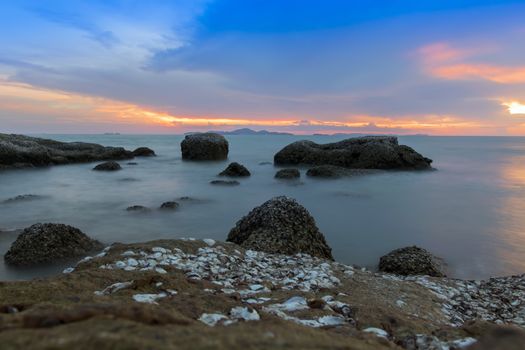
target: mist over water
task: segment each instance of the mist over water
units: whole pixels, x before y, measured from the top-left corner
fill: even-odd
[[[0,204],[0,231],[20,229],[39,222],[66,223],[77,227],[87,234],[107,244],[114,242],[137,242],[165,238],[191,237],[224,240],[237,221],[254,207],[276,195],[287,195],[296,199],[310,211],[333,250],[336,261],[374,268],[380,256],[395,248],[416,244],[433,252],[448,262],[449,276],[464,278],[484,278],[525,272],[525,138],[471,137],[400,137],[400,143],[408,145],[433,160],[438,171],[422,172],[389,172],[377,175],[333,180],[309,179],[303,168],[300,182],[287,182],[273,179],[277,168],[260,162],[272,162],[274,154],[285,145],[302,138],[322,143],[338,141],[345,137],[324,136],[226,136],[230,143],[229,161],[213,162],[186,162],[181,160],[180,145],[183,136],[75,135],[46,135],[43,137],[66,141],[86,141],[132,149],[144,145],[155,150],[158,156],[153,158],[136,158],[137,165],[127,165],[127,161],[120,161],[123,170],[109,173],[92,171],[94,163],[0,172],[0,201],[23,194],[40,195],[40,199]],[[250,178],[240,180],[241,186],[223,187],[208,184],[231,161],[241,162],[253,173]],[[0,280],[33,278],[57,273],[72,262],[35,269],[15,269],[6,267],[1,260],[0,265]],[[4,254],[16,237],[16,232],[0,232],[0,254]],[[162,202],[178,200],[181,207],[175,212],[157,210]],[[126,212],[126,208],[132,205],[144,205],[154,209],[148,213]],[[182,196],[193,197],[194,201],[179,201]]]

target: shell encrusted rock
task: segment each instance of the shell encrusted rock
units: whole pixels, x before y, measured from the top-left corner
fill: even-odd
[[[292,255],[299,253],[305,253],[317,257],[333,260],[331,249],[327,244],[324,236],[319,230],[314,219],[307,210],[294,199],[284,196],[273,198],[252,210],[249,214],[242,218],[230,232],[227,240],[240,245],[245,248],[267,252]]]

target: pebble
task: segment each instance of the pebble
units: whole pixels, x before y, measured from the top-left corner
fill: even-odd
[[[378,328],[372,327],[371,327],[364,329],[363,332],[376,334],[376,336],[388,339],[388,334],[385,330]]]
[[[211,247],[215,245],[216,243],[216,241],[212,239],[203,239],[203,242],[207,244],[207,245]]]
[[[73,272],[75,269],[73,267],[69,267],[63,270],[64,275],[65,274],[68,274]]]
[[[121,282],[115,283],[105,288],[104,290],[100,291],[95,291],[94,294],[99,296],[112,294],[120,290],[124,289],[129,288],[133,285],[134,281],[129,281],[127,282]]]
[[[258,313],[255,309],[251,309],[246,307],[233,307],[230,312],[230,316],[234,319],[248,321],[256,321],[260,320],[260,317]]]
[[[161,293],[157,294],[137,294],[133,295],[133,300],[137,302],[144,303],[146,303],[157,304],[156,300],[163,298],[167,296],[166,293]]]
[[[214,326],[219,322],[224,320],[228,320],[228,317],[222,314],[219,314],[215,313],[213,314],[203,313],[198,320],[204,323],[209,326],[213,327]]]

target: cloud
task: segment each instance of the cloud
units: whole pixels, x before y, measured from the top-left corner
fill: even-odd
[[[488,49],[487,47],[469,48],[457,48],[445,42],[438,42],[421,47],[416,51],[422,63],[424,70],[433,76],[441,79],[454,80],[476,80],[480,79],[501,84],[521,84],[525,83],[525,66],[507,66],[499,64],[477,62],[473,57],[485,54],[494,48]]]
[[[457,80],[466,79],[482,79],[502,84],[525,84],[525,66],[516,67],[512,67],[488,64],[471,64],[465,63],[463,64],[458,64],[438,66],[431,69],[431,73],[435,76],[444,79]]]

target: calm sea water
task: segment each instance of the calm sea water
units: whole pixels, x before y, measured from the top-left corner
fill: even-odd
[[[200,163],[181,161],[180,136],[80,135],[44,135],[49,138],[65,141],[84,141],[130,148],[147,145],[157,151],[158,157],[137,159],[138,165],[132,166],[122,162],[123,170],[112,173],[90,171],[95,164],[85,164],[0,172],[0,201],[21,194],[42,195],[42,199],[0,205],[0,230],[20,229],[39,222],[54,222],[70,224],[105,243],[146,241],[163,238],[191,237],[224,240],[236,221],[256,206],[276,195],[286,195],[295,198],[311,212],[332,248],[337,261],[374,268],[380,256],[393,249],[414,244],[424,247],[446,260],[451,276],[465,278],[481,278],[525,272],[525,138],[469,137],[400,137],[400,143],[411,146],[433,160],[438,172],[396,172],[357,178],[322,180],[305,178],[303,169],[300,183],[287,183],[273,179],[276,168],[272,165],[260,165],[261,162],[271,162],[275,153],[286,144],[304,138],[323,143],[343,139],[335,136],[229,136],[230,154],[228,161]],[[231,161],[238,161],[250,169],[253,175],[236,187],[218,187],[208,184]],[[19,270],[6,267],[0,260],[0,280],[32,278],[57,273],[66,265]],[[182,196],[189,196],[199,200],[185,203],[175,212],[152,211],[146,214],[125,212],[126,207],[137,204],[156,208],[162,203]],[[1,232],[0,237],[0,254],[4,254],[17,235],[11,232]]]

